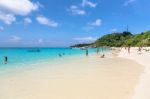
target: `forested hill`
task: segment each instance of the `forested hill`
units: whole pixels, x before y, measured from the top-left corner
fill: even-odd
[[[94,44],[96,46],[107,46],[114,47],[114,46],[118,47],[124,45],[125,41],[128,39],[132,38],[133,35],[129,32],[125,32],[121,33],[114,33],[105,35],[97,40]]]
[[[89,44],[90,46],[99,47],[105,46],[114,47],[129,46],[150,46],[150,31],[148,31],[138,34],[133,35],[133,34],[129,32],[115,33],[105,35],[100,38],[91,44]],[[84,43],[83,46],[81,45],[83,44],[80,44],[80,48],[81,47],[84,47]],[[77,47],[79,46],[74,46]]]
[[[145,32],[140,34],[137,34],[126,40],[125,39],[124,45],[138,46],[150,46],[150,31]]]

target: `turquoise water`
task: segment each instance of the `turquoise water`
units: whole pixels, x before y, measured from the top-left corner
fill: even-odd
[[[61,54],[61,56],[64,52],[64,56],[63,54],[62,58],[65,57],[73,56],[78,55],[85,55],[85,50],[78,49],[74,48],[73,49],[67,48],[1,48],[0,51],[0,68],[6,68],[16,66],[21,66],[28,63],[35,63],[39,61],[50,60],[48,61],[53,61],[55,59],[60,58],[58,54]],[[88,49],[89,53],[89,54],[97,52],[96,51],[96,49],[92,48],[94,49]],[[7,56],[8,58],[8,63],[6,64],[4,64],[4,56]],[[105,51],[108,49],[100,49],[100,51]],[[36,51],[38,50],[39,52]]]

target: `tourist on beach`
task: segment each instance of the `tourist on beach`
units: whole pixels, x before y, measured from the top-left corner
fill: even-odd
[[[140,46],[138,50],[140,53],[142,49],[141,48]]]
[[[101,58],[105,58],[105,54],[104,53],[101,57]]]
[[[142,46],[140,46],[138,50],[139,54],[142,54]]]
[[[86,49],[86,56],[88,56],[88,49]]]
[[[131,47],[129,45],[128,50],[129,55],[130,53],[130,49]]]
[[[6,65],[8,61],[8,57],[6,56],[4,56],[4,62]]]

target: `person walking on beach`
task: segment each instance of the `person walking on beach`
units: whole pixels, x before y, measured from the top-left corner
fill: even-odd
[[[140,53],[142,49],[141,48],[140,46],[138,50]]]
[[[131,47],[129,45],[128,50],[129,55],[130,53],[130,49]]]
[[[86,49],[86,56],[88,56],[88,49]]]
[[[138,50],[139,54],[142,54],[142,46],[140,46]]]
[[[4,56],[4,62],[6,65],[8,61],[8,57],[6,56]]]

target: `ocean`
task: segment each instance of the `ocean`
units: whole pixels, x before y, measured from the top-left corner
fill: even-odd
[[[82,50],[78,48],[0,48],[0,70],[11,68],[21,68],[27,66],[29,65],[27,64],[31,64],[46,62],[53,62],[54,60],[56,61],[60,59],[61,58],[70,57],[79,55],[84,56],[85,56],[85,50]],[[88,48],[89,54],[96,53],[96,49],[94,48],[90,48],[89,50]],[[6,64],[5,65],[4,58],[6,55],[8,58],[8,63]],[[105,51],[110,50],[105,48],[100,48],[100,52]],[[62,57],[59,56],[59,54],[62,56]]]

